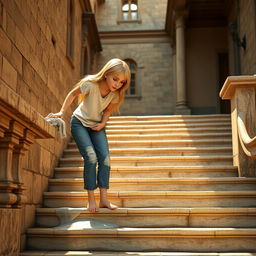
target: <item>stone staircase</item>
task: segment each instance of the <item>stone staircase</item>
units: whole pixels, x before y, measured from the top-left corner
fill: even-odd
[[[199,116],[170,116],[112,117],[108,123],[107,130],[111,155],[111,175],[109,199],[121,207],[116,210],[101,209],[98,214],[91,214],[85,209],[86,201],[86,193],[83,189],[82,170],[83,163],[75,144],[72,140],[59,162],[59,166],[55,171],[55,177],[49,181],[49,192],[44,193],[44,207],[37,209],[36,227],[27,230],[27,251],[20,254],[24,256],[41,255],[54,256],[102,255],[125,256],[197,256],[229,256],[233,255],[246,256],[256,256],[256,178],[237,177],[237,170],[232,164],[231,132],[230,115],[203,115]],[[108,226],[112,223],[119,226]],[[100,194],[96,193],[97,199]]]

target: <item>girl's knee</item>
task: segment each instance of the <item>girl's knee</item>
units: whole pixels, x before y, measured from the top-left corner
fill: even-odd
[[[85,151],[83,155],[83,157],[86,161],[88,159],[90,163],[95,164],[97,163],[97,156],[92,146],[87,146],[85,149]]]

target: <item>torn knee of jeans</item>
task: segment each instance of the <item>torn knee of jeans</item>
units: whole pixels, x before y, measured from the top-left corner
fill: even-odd
[[[110,166],[110,158],[108,155],[104,160],[104,165],[106,166]]]
[[[97,157],[92,146],[87,146],[86,149],[86,151],[88,155],[89,161],[92,163],[96,163],[97,161]]]

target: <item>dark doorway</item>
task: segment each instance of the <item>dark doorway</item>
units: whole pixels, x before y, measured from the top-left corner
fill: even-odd
[[[227,52],[223,52],[218,54],[218,58],[219,76],[219,91],[220,91],[226,79],[229,75],[229,67],[228,54]],[[224,100],[220,99],[220,113],[230,113],[230,101],[228,100]]]

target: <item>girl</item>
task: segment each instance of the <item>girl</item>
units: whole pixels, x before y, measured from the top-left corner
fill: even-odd
[[[84,187],[87,191],[88,195],[88,203],[87,207],[90,212],[98,212],[100,207],[108,208],[112,210],[118,208],[107,199],[107,190],[109,186],[110,160],[108,143],[105,130],[105,125],[113,111],[119,111],[120,106],[124,100],[125,91],[129,87],[130,81],[130,71],[128,66],[124,61],[115,58],[110,60],[97,74],[87,76],[80,81],[68,94],[63,103],[60,112],[51,115],[50,117],[62,117],[66,110],[78,95],[81,102],[74,112],[71,118],[71,132],[73,137],[84,160]],[[100,190],[100,198],[99,207],[96,203],[94,191],[98,186]],[[96,174],[96,167],[98,163],[98,171]]]

